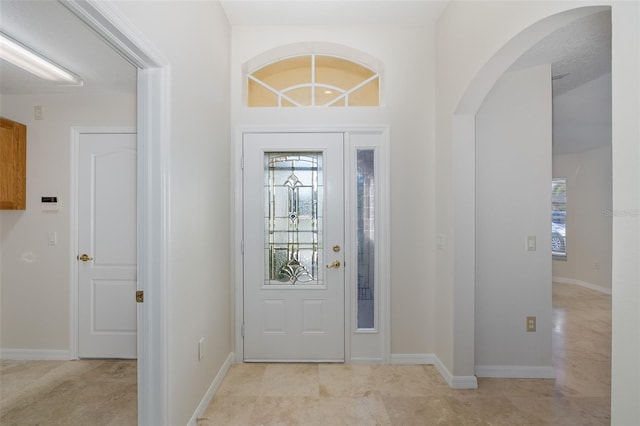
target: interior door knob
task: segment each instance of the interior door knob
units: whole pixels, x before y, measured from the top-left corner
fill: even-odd
[[[93,260],[94,259],[86,254],[82,254],[77,257],[77,259],[84,262]]]

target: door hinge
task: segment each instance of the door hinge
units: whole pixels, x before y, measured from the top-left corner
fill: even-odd
[[[244,339],[245,335],[245,326],[244,322],[241,326],[241,335]]]
[[[139,303],[143,303],[144,301],[144,291],[136,291],[136,302]]]
[[[244,156],[241,156],[241,162],[240,160],[241,170],[245,169],[244,168]]]
[[[241,254],[244,254],[244,242],[242,239],[241,244]]]

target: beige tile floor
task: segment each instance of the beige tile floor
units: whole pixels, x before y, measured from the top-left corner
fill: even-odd
[[[321,364],[236,364],[232,366],[213,400],[199,422],[199,426],[228,425],[324,425],[328,426],[349,425],[565,425],[606,425],[610,423],[610,387],[611,297],[600,293],[567,284],[554,284],[553,321],[554,364],[557,380],[501,379],[479,379],[479,390],[451,390],[433,366],[392,366]]]
[[[572,285],[554,284],[554,362],[557,380],[499,379],[479,379],[479,390],[451,390],[433,366],[404,366],[297,364],[237,364],[232,366],[215,397],[198,423],[202,426],[221,425],[363,425],[604,425],[609,424],[610,402],[611,297]],[[136,361],[3,361],[0,367],[0,425],[126,426],[136,424]]]
[[[5,426],[31,425],[54,426],[116,426],[135,425],[137,421],[137,402],[136,361],[124,360],[39,361],[22,361],[2,360],[0,364],[0,425]]]

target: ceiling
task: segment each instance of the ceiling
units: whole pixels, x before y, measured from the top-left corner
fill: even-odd
[[[553,84],[554,95],[560,95],[597,78],[611,72],[611,17],[610,10],[605,10],[577,20],[553,32],[539,42],[523,55],[512,65],[511,70],[516,70],[547,63],[552,63],[552,74],[556,79]]]
[[[6,33],[80,76],[84,81],[84,87],[61,86],[37,78],[5,62],[0,60],[0,94],[92,93],[136,92],[136,69],[77,18],[59,2],[48,0],[0,0],[0,28]],[[586,140],[597,132],[582,132],[578,134],[572,130],[599,123],[610,126],[610,108],[601,101],[612,98],[610,84],[587,84],[611,72],[611,23],[609,10],[579,19],[549,35],[523,55],[510,69],[515,70],[546,63],[552,63],[552,73],[556,78],[553,83],[554,99],[574,91],[577,87],[590,87],[589,99],[593,100],[588,106],[579,97],[574,101],[564,101],[561,108],[554,107],[554,152],[573,152],[604,144],[601,131],[597,140]],[[221,0],[222,5],[231,25],[345,25],[434,24],[446,5],[446,1],[415,0],[411,1],[397,0],[376,1],[362,0]]]
[[[84,82],[83,87],[65,86],[40,79],[4,61],[0,61],[0,93],[7,94],[87,93],[121,92],[136,93],[136,69],[116,52],[59,2],[48,0],[0,0],[0,29],[7,34],[81,77]]]
[[[415,24],[422,25],[435,23],[446,5],[447,0],[297,0],[220,0],[231,25],[378,25],[391,24],[408,25]]]

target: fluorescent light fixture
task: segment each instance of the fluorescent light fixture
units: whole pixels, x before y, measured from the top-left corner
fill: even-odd
[[[65,84],[82,86],[83,82],[80,77],[54,63],[45,57],[28,48],[12,38],[1,32],[0,33],[0,58],[7,61],[20,68],[34,75],[43,79]]]

